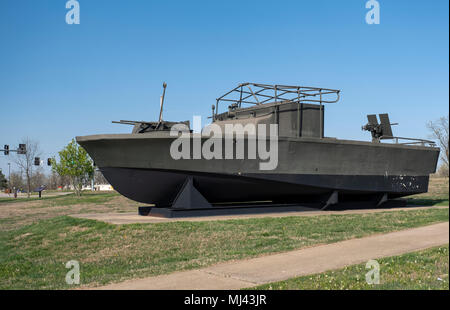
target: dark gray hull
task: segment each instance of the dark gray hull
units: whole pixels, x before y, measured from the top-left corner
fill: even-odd
[[[169,153],[170,144],[174,139],[166,133],[149,134],[101,135],[96,136],[78,137],[77,141],[86,149],[111,184],[117,191],[130,199],[159,206],[170,206],[176,198],[187,178],[191,177],[197,190],[211,203],[226,203],[260,201],[285,202],[299,202],[326,199],[336,190],[339,194],[339,200],[369,200],[386,193],[390,199],[414,194],[427,192],[429,174],[435,172],[439,152],[437,148],[328,139],[302,138],[279,138],[279,157],[277,169],[270,171],[259,171],[259,160],[207,160],[203,159],[177,160],[172,159]]]
[[[395,198],[419,193],[426,192],[428,187],[428,176],[416,177],[406,177],[404,181],[415,185],[415,190],[406,191],[399,183],[396,177],[370,176],[304,175],[293,177],[289,175],[267,175],[263,174],[248,176],[234,176],[183,171],[170,171],[124,168],[101,168],[102,172],[115,189],[128,198],[144,203],[153,203],[159,206],[171,206],[189,175],[193,178],[196,189],[212,204],[227,203],[261,202],[268,201],[279,203],[317,202],[317,198],[324,200],[335,190],[339,191],[339,201],[371,200],[377,198],[378,193],[388,193],[388,198]]]

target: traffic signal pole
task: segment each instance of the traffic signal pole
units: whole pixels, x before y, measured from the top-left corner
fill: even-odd
[[[8,156],[10,152],[15,152],[18,154],[26,154],[27,152],[26,148],[26,144],[19,144],[19,148],[15,150],[11,150],[9,146],[10,145],[4,145],[4,149],[0,149],[0,152],[3,152],[5,156]],[[34,165],[36,166],[40,166],[41,162],[39,157],[35,157],[34,160]],[[10,187],[10,180],[11,182],[10,175],[10,163],[8,163],[9,169],[9,174],[8,187]],[[47,160],[47,165],[51,167],[51,160],[49,157]],[[45,187],[40,190],[39,191],[39,198],[41,198],[41,193],[45,188]]]
[[[0,149],[0,153],[3,152],[5,156],[8,156],[10,152],[16,152],[17,154],[21,154],[23,155],[27,153],[26,146],[26,144],[19,144],[19,148],[14,150],[11,150],[9,146],[10,145],[4,145],[4,149]],[[8,195],[10,194],[11,190],[11,175],[10,171],[11,166],[9,162],[8,165],[8,170],[9,168],[8,175],[8,185],[9,191]],[[15,191],[14,196],[16,198],[17,198],[17,194]]]
[[[19,148],[15,150],[11,150],[9,147],[9,145],[4,145],[4,148],[2,149],[0,149],[0,152],[3,152],[5,156],[9,155],[10,152],[16,152],[18,154],[26,154],[26,145],[24,144],[19,144]]]

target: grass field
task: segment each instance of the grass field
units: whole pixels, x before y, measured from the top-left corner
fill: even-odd
[[[421,251],[377,260],[380,266],[380,284],[367,284],[365,274],[370,270],[365,268],[365,264],[349,266],[345,268],[314,275],[300,277],[274,283],[259,286],[251,289],[296,290],[362,290],[372,289],[403,290],[432,289],[449,290],[449,245]]]
[[[430,178],[429,189],[428,193],[411,196],[406,200],[408,200],[408,204],[412,205],[433,206],[449,206],[449,178]]]
[[[448,208],[351,215],[327,215],[312,217],[267,218],[210,222],[179,222],[152,224],[115,225],[63,216],[39,221],[33,224],[6,231],[0,231],[0,289],[66,288],[64,263],[70,260],[80,261],[83,285],[97,285],[132,278],[162,274],[174,271],[196,268],[234,259],[240,259],[301,248],[314,245],[335,242],[342,240],[425,225],[448,220]]]
[[[124,197],[115,192],[86,192],[80,197],[70,194],[59,196],[45,197],[40,199],[34,198],[22,198],[18,199],[4,198],[0,198],[0,231],[16,229],[22,226],[38,222],[38,221],[64,215],[87,213],[118,212],[136,212],[139,204]]]
[[[64,281],[66,272],[65,263],[70,260],[79,260],[81,268],[81,286],[94,286],[136,278],[207,266],[219,262],[253,257],[355,238],[447,221],[449,217],[448,208],[440,208],[360,214],[325,215],[310,217],[262,218],[207,222],[178,222],[151,224],[113,225],[90,220],[78,219],[67,216],[71,214],[113,212],[136,212],[139,204],[123,197],[114,192],[87,193],[80,198],[73,195],[15,200],[0,199],[0,289],[49,289],[70,288]],[[445,194],[443,187],[429,195]]]

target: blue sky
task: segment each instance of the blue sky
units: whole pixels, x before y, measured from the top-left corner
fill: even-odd
[[[18,145],[20,139],[27,136],[39,141],[45,157],[53,156],[75,136],[100,133],[123,133],[132,129],[127,126],[110,124],[112,120],[157,120],[162,81],[168,82],[164,116],[166,120],[191,120],[194,114],[208,117],[215,98],[242,82],[252,82],[326,87],[343,90],[341,102],[326,106],[325,135],[347,139],[370,140],[370,134],[361,130],[366,114],[389,112],[392,122],[398,122],[394,134],[399,136],[427,138],[426,122],[448,114],[449,84],[449,9],[447,0],[379,0],[381,11],[381,25],[369,25],[365,23],[366,0],[218,1],[79,0],[81,25],[65,24],[66,0],[0,0],[0,144]],[[5,172],[11,159],[0,154],[0,167]]]

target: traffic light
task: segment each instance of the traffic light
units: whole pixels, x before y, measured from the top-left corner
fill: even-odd
[[[52,160],[53,159],[49,158],[47,160],[47,165],[50,166],[52,165]]]
[[[39,157],[35,157],[34,161],[34,165],[37,166],[41,165],[40,164],[40,158]]]
[[[9,155],[9,145],[4,145],[4,155]]]
[[[19,148],[17,153],[20,154],[26,154],[26,144],[19,144]]]

